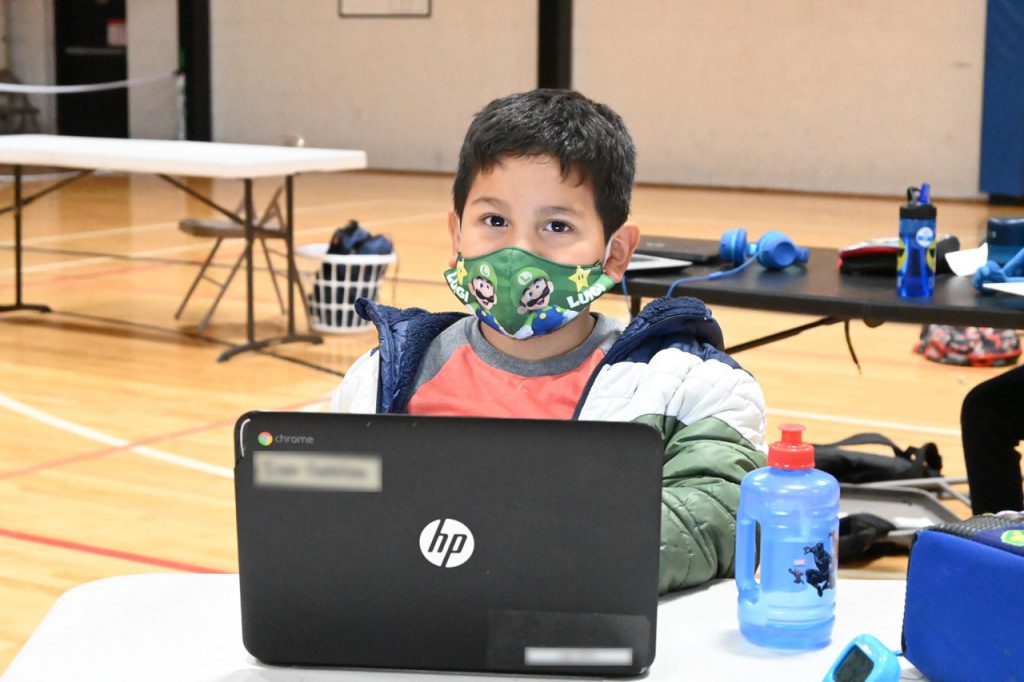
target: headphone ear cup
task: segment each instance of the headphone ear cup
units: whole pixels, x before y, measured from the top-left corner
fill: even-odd
[[[755,254],[758,262],[766,268],[772,270],[781,270],[794,264],[803,264],[808,262],[808,251],[794,244],[792,240],[779,231],[769,231],[758,240]]]
[[[1008,277],[1002,267],[995,262],[991,260],[976,270],[972,277],[972,283],[977,290],[986,293],[993,293],[993,290],[985,290],[984,285],[988,283],[1006,283],[1012,280]]]
[[[747,232],[745,228],[737,228],[726,231],[720,239],[719,257],[725,262],[739,264],[747,259],[748,255]]]
[[[769,231],[758,240],[755,254],[759,263],[766,268],[772,270],[780,270],[792,264],[796,258],[795,246],[782,233],[775,231]]]

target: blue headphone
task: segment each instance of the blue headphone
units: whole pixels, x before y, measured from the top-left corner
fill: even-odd
[[[1001,267],[996,261],[990,260],[975,272],[972,281],[976,289],[987,294],[996,293],[991,290],[984,289],[984,283],[1017,283],[1024,282],[1024,257],[1024,249],[1022,249]]]
[[[770,270],[781,270],[795,264],[807,264],[809,257],[808,249],[797,246],[794,242],[782,233],[777,231],[768,231],[754,244],[748,244],[746,228],[738,228],[726,231],[720,239],[719,254],[723,261],[740,265],[751,258],[756,259],[761,265]]]
[[[730,269],[703,275],[680,278],[671,283],[666,293],[670,297],[679,284],[695,281],[713,280],[737,274],[756,261],[769,270],[781,270],[795,264],[806,264],[810,258],[808,249],[800,247],[779,231],[768,231],[754,244],[748,244],[746,228],[736,228],[726,232],[720,239],[719,254],[722,261],[737,265]],[[626,281],[623,277],[622,288],[626,294]]]

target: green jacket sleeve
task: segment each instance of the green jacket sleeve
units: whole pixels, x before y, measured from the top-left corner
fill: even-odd
[[[713,578],[732,577],[734,568],[736,514],[739,502],[739,483],[746,473],[764,465],[765,456],[725,422],[713,417],[706,417],[691,425],[685,425],[673,418],[661,418],[654,426],[661,431],[666,444],[663,472],[659,591],[663,593],[701,584]]]

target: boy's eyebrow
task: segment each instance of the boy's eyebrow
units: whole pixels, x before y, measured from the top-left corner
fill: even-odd
[[[577,216],[582,215],[579,211],[571,207],[556,205],[542,206],[539,212],[543,214],[558,213],[562,213]]]
[[[547,205],[542,207],[537,211],[541,214],[547,214],[558,213],[576,216],[580,216],[581,212],[571,207],[556,205]],[[471,202],[471,205],[482,204],[486,204],[507,212],[510,206],[504,201],[495,197],[483,196],[475,199]]]
[[[494,197],[484,196],[474,199],[470,204],[473,205],[481,203],[488,204],[502,210],[508,210],[508,203]]]

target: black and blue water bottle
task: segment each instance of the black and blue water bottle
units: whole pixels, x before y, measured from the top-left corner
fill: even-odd
[[[907,204],[900,206],[899,245],[897,268],[897,285],[899,296],[905,298],[931,297],[935,281],[936,249],[936,208],[930,201],[930,188],[928,183],[923,183],[920,188],[910,186],[907,190]]]

